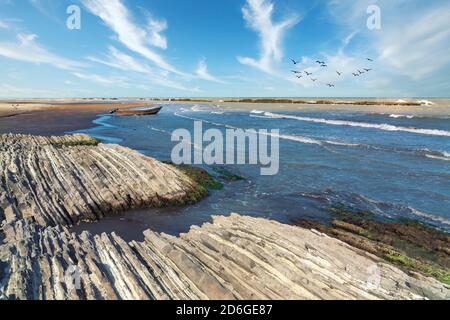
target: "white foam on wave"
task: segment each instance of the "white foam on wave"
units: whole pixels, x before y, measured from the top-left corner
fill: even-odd
[[[280,139],[293,141],[298,142],[305,144],[326,145],[335,145],[340,146],[357,147],[362,145],[342,142],[333,141],[329,140],[320,140],[312,138],[302,136],[294,135],[287,135],[271,133],[267,133],[266,136],[277,137]],[[175,116],[181,117],[187,119],[195,121],[202,121],[202,122],[231,129],[239,129],[244,130],[244,129],[236,127],[222,123],[212,122],[214,121],[205,120],[178,114],[179,113],[175,113]],[[261,134],[265,134],[262,131]],[[254,116],[257,117],[259,116]]]
[[[263,114],[264,112],[265,111],[257,110],[253,110],[249,113],[254,114]]]
[[[436,152],[427,150],[423,150],[425,151],[425,156],[428,158],[437,160],[450,161],[450,153],[446,152]]]
[[[395,119],[402,118],[412,119],[416,116],[412,115],[404,115],[392,114],[388,116],[391,118],[397,118]]]
[[[418,217],[424,218],[427,220],[428,220],[442,224],[448,226],[450,226],[450,220],[447,219],[443,217],[434,215],[427,213],[425,213],[411,207],[407,207],[411,210],[411,214]]]
[[[436,105],[435,104],[435,103],[428,100],[422,100],[418,101],[418,103],[428,106]]]
[[[437,160],[450,161],[450,158],[437,156],[433,155],[431,155],[427,154],[426,157],[428,158]]]
[[[426,129],[407,127],[402,127],[386,124],[378,124],[359,122],[339,120],[331,120],[320,118],[302,117],[298,116],[281,114],[277,114],[269,112],[265,112],[264,115],[267,117],[278,119],[288,119],[301,121],[308,122],[325,124],[343,126],[357,127],[364,128],[375,129],[394,132],[406,132],[425,135],[439,136],[450,137],[450,131],[441,130],[435,129]]]

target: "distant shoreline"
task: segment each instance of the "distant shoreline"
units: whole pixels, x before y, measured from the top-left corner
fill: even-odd
[[[111,110],[162,104],[169,109],[171,104],[206,104],[230,111],[249,111],[253,110],[270,111],[326,112],[378,113],[383,114],[434,116],[450,116],[450,100],[423,100],[423,105],[412,99],[398,100],[387,99],[371,100],[363,99],[351,101],[347,99],[323,99],[313,100],[280,98],[280,99],[253,98],[235,99],[193,99],[189,98],[163,99],[143,98],[139,99],[52,99],[16,100],[0,101],[0,133],[15,133],[41,135],[62,135],[71,132],[92,127],[92,123],[99,114],[109,113]]]

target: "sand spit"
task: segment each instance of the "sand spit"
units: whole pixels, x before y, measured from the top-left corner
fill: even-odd
[[[81,135],[48,138],[16,135],[2,135],[0,139],[0,162],[2,170],[0,177],[0,298],[7,299],[301,299],[450,299],[450,287],[418,274],[407,274],[398,268],[371,254],[316,231],[282,224],[264,219],[246,217],[235,214],[229,217],[213,217],[213,223],[191,228],[189,232],[178,237],[146,231],[144,242],[127,242],[113,233],[94,236],[86,232],[76,235],[70,231],[70,225],[81,220],[95,220],[116,210],[124,210],[132,207],[194,202],[202,195],[201,189],[185,175],[172,166],[166,165],[119,146],[100,144],[87,136]]]

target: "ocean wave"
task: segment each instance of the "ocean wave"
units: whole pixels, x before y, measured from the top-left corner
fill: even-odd
[[[428,100],[419,100],[421,101],[417,101],[417,102],[427,106],[431,106],[436,104],[435,103]]]
[[[391,118],[396,118],[394,119],[403,118],[412,119],[416,117],[413,115],[402,115],[396,114],[392,114],[388,116]]]
[[[434,151],[426,149],[423,149],[422,151],[427,158],[433,159],[437,160],[450,161],[450,153],[446,152]]]
[[[190,109],[190,111],[195,112],[201,112],[210,111],[211,109],[212,108],[208,106],[204,106],[198,105],[197,104],[193,106]]]
[[[341,126],[345,126],[375,129],[394,132],[407,132],[417,134],[427,135],[438,136],[450,137],[450,131],[441,130],[435,129],[426,129],[407,127],[403,127],[386,124],[378,124],[359,122],[340,120],[332,120],[320,118],[302,117],[298,116],[281,114],[277,114],[269,112],[265,112],[264,115],[275,119],[287,119],[308,122],[325,124]]]
[[[444,217],[420,211],[410,206],[397,203],[393,203],[374,200],[360,194],[345,192],[338,192],[328,189],[322,192],[309,192],[299,193],[302,197],[317,201],[323,205],[325,209],[331,207],[341,207],[350,209],[359,212],[369,212],[383,217],[392,218],[408,218],[418,220],[429,224],[441,229],[448,231],[450,230],[450,220]]]
[[[265,111],[257,110],[253,110],[249,113],[254,114],[263,114],[264,112]]]
[[[358,144],[354,144],[342,142],[327,140],[320,140],[308,137],[301,136],[297,135],[289,135],[270,133],[265,134],[272,137],[276,137],[283,140],[288,140],[302,143],[306,144],[325,145],[330,145],[345,146],[352,147],[361,146]],[[219,123],[207,120],[200,119],[179,114],[175,113],[176,116],[180,117],[194,121],[202,121],[202,122],[231,129],[239,129],[244,130],[246,129],[231,126],[223,123]],[[263,134],[265,133],[260,133]]]
[[[306,144],[324,146],[338,146],[354,148],[360,148],[379,151],[401,153],[429,158],[431,159],[438,160],[450,161],[450,153],[447,152],[435,151],[427,149],[417,149],[397,147],[392,147],[380,145],[371,145],[367,144],[351,143],[343,141],[327,140],[308,137],[297,135],[267,133],[268,136],[276,137],[283,140],[287,140]],[[231,129],[237,129],[246,130],[241,128],[236,127],[222,123],[191,117],[175,113],[176,116],[195,121],[201,121],[213,125]],[[268,119],[272,119],[272,117],[254,115],[250,115],[251,117]]]

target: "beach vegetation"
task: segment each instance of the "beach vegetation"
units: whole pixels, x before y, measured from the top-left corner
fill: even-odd
[[[100,141],[94,138],[90,137],[89,139],[81,140],[58,140],[50,142],[51,145],[56,148],[70,147],[85,146],[98,146],[100,143]]]
[[[330,223],[317,221],[301,220],[294,222],[299,226],[310,229],[316,229],[360,249],[370,252],[406,271],[416,272],[432,277],[445,284],[450,284],[450,238],[449,234],[424,223],[408,219],[387,219],[367,211],[339,206],[328,208],[332,219]]]

